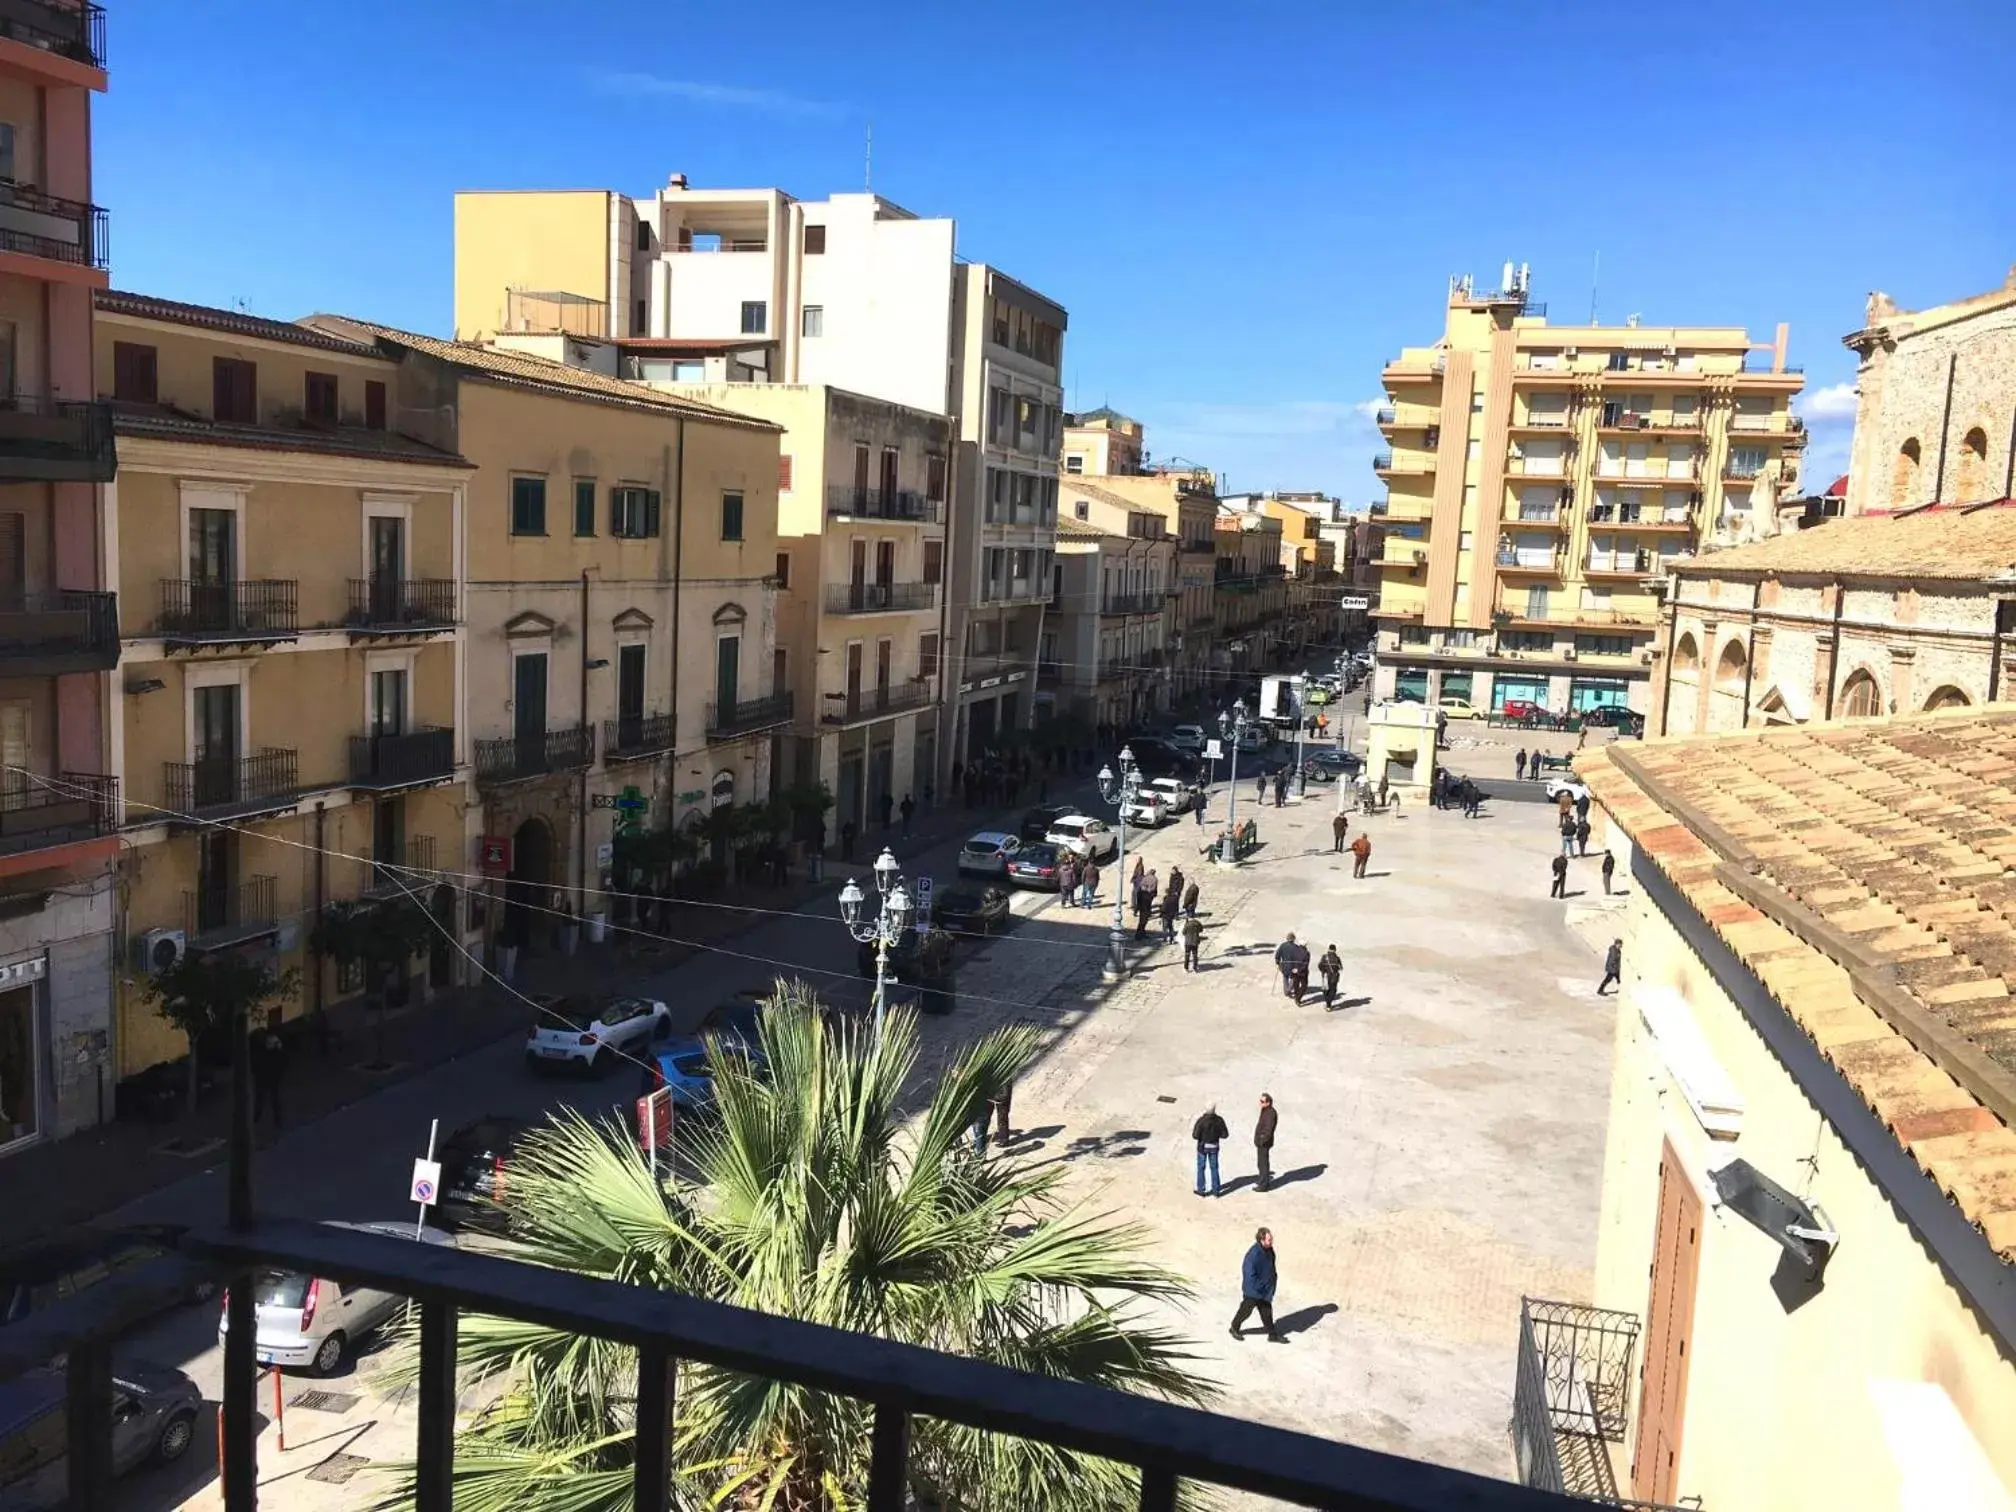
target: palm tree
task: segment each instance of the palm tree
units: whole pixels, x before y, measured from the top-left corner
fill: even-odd
[[[917,1024],[907,1012],[891,1013],[879,1042],[857,1024],[826,1019],[806,987],[780,985],[763,1018],[761,1059],[712,1046],[717,1116],[680,1125],[680,1153],[695,1180],[655,1178],[629,1134],[563,1114],[526,1142],[504,1199],[518,1259],[948,1350],[1034,1373],[1201,1403],[1212,1389],[1191,1370],[1188,1342],[1144,1317],[1143,1301],[1187,1297],[1186,1284],[1144,1257],[1141,1227],[1065,1208],[1059,1170],[972,1156],[969,1130],[989,1097],[1031,1063],[1036,1039],[1028,1028],[1002,1029],[967,1050],[942,1078],[920,1116],[906,1124],[900,1096],[918,1062]],[[461,1512],[623,1512],[629,1505],[636,1356],[630,1349],[508,1319],[467,1317],[459,1332],[463,1368],[503,1379],[504,1393],[457,1442],[454,1499]],[[872,1410],[863,1403],[699,1364],[681,1365],[674,1436],[682,1504],[838,1511],[864,1503]],[[927,1419],[915,1422],[909,1476],[918,1501],[944,1508],[1098,1512],[1137,1504],[1137,1474],[1110,1462]],[[411,1505],[411,1469],[399,1474],[383,1505]]]

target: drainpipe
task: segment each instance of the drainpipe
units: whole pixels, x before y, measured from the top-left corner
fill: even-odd
[[[1657,734],[1664,736],[1669,729],[1673,668],[1673,653],[1677,640],[1677,612],[1679,605],[1680,580],[1675,576],[1670,579],[1671,595],[1669,603],[1669,630],[1666,644],[1667,650],[1665,662],[1666,669]]]
[[[1944,476],[1948,450],[1948,436],[1957,364],[1957,353],[1948,357],[1945,391],[1942,412],[1938,459],[1931,502],[1938,503],[1944,498]]]
[[[2009,442],[2006,457],[2004,485],[2002,491],[2002,498],[2007,501],[2016,491],[2016,411],[2012,411]]]
[[[1840,632],[1839,632],[1845,595],[1839,578],[1834,581],[1835,601],[1832,619],[1832,638],[1829,651],[1827,687],[1823,718],[1830,720],[1833,716],[1836,693],[1835,688],[1838,670]]]
[[[1746,648],[1746,661],[1740,728],[1746,728],[1752,703],[1755,663],[1756,622],[1761,599],[1762,576],[1753,583],[1753,590],[1748,638]]]
[[[577,778],[577,816],[575,882],[574,886],[577,917],[585,914],[587,905],[585,886],[588,814],[588,767],[583,765]],[[580,720],[584,729],[592,732],[593,726],[589,716],[588,686],[590,585],[588,569],[584,568],[580,575],[580,609],[579,656]]]
[[[325,873],[327,852],[325,838],[326,809],[322,801],[314,805],[313,919],[319,921],[323,916],[326,896]],[[318,956],[309,975],[310,995],[310,1013],[316,1020],[319,1031],[327,1033],[320,1017],[323,1011],[323,963]]]

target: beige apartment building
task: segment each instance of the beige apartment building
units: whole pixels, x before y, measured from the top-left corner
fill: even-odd
[[[1093,410],[1066,416],[1060,463],[1065,474],[1097,477],[1140,474],[1146,469],[1145,430],[1142,423],[1104,406]]]
[[[463,820],[470,742],[464,711],[464,510],[474,469],[454,451],[402,436],[389,424],[399,365],[369,343],[235,312],[109,291],[97,297],[97,360],[116,419],[120,471],[105,491],[107,573],[120,595],[122,628],[109,745],[114,809],[123,828],[115,931],[120,947],[115,1073],[123,1079],[184,1055],[189,1047],[144,995],[146,977],[189,952],[246,951],[305,974],[283,1017],[320,1009],[362,989],[305,948],[324,907],[365,896],[415,896],[445,931],[421,964],[421,981],[438,986],[465,979],[455,942],[467,928],[455,874],[472,869]]]
[[[1218,680],[1257,672],[1269,666],[1280,644],[1287,605],[1287,581],[1281,520],[1268,514],[1248,512],[1219,502],[1215,524],[1214,599],[1216,621],[1212,635],[1212,664]]]
[[[1050,614],[1045,623],[1040,697],[1053,716],[1129,728],[1169,710],[1175,689],[1170,665],[1185,595],[1178,573],[1179,543],[1161,512],[1096,486],[1067,478]]]
[[[1374,461],[1389,496],[1375,508],[1382,531],[1377,697],[1435,701],[1452,696],[1491,711],[1514,699],[1566,712],[1620,705],[1645,713],[1658,614],[1654,587],[1677,564],[1709,545],[1739,544],[1774,532],[1777,497],[1793,491],[1805,432],[1789,407],[1804,378],[1786,363],[1786,327],[1764,344],[1730,327],[1550,326],[1528,295],[1525,272],[1508,266],[1501,290],[1479,292],[1468,277],[1452,280],[1441,339],[1404,352],[1381,373],[1389,401],[1377,419],[1392,448]]]
[[[1248,512],[1263,514],[1280,522],[1282,533],[1282,563],[1288,584],[1279,641],[1290,654],[1298,654],[1310,644],[1333,641],[1341,631],[1341,584],[1336,568],[1335,544],[1323,529],[1340,501],[1319,492],[1269,492],[1226,495],[1224,503]]]

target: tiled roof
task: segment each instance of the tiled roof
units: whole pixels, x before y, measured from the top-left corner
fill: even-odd
[[[2016,711],[1962,709],[1894,718],[1607,746],[1576,763],[1596,798],[1753,973],[2002,1257],[2016,1262],[2016,834]]]
[[[354,427],[268,426],[221,423],[165,407],[115,404],[113,412],[115,435],[272,451],[301,452],[467,468],[474,466],[461,456],[396,433]]]
[[[1676,565],[1675,571],[1684,578],[1711,578],[1736,574],[1830,574],[1973,581],[2016,567],[2016,503],[2006,499],[1981,504],[1929,506],[1890,514],[1872,514],[1828,521],[1805,530],[1706,555]]]
[[[1060,478],[1060,494],[1066,498],[1081,497],[1131,511],[1155,513],[1159,512],[1146,502],[1098,485],[1085,483],[1078,478],[1068,474]]]
[[[781,432],[782,426],[659,391],[647,386],[530,355],[407,332],[348,317],[318,314],[306,320],[313,329],[348,334],[363,340],[374,340],[445,362],[480,379],[564,396],[750,429]]]
[[[1096,540],[1115,537],[1116,533],[1091,522],[1072,518],[1060,518],[1057,523],[1056,534],[1059,539],[1074,540]]]
[[[239,311],[185,303],[127,291],[101,290],[94,297],[95,308],[101,312],[174,323],[220,332],[382,359],[383,354],[367,343],[293,323],[256,316]]]

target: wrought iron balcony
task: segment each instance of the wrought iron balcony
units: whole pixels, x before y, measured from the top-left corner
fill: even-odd
[[[105,63],[105,12],[99,4],[53,4],[43,0],[0,0],[0,36],[90,67],[103,68]]]
[[[1165,595],[1140,592],[1136,593],[1109,593],[1104,596],[1101,613],[1111,615],[1139,614],[1160,610]]]
[[[897,715],[931,706],[936,698],[931,679],[919,683],[856,691],[852,694],[828,694],[819,722],[829,725],[846,725]],[[968,675],[973,675],[969,666]]]
[[[248,580],[220,582],[185,580],[161,580],[160,632],[165,640],[185,642],[246,642],[287,639],[298,636],[298,582],[291,580]]]
[[[389,789],[445,781],[454,775],[454,731],[450,728],[429,727],[396,734],[368,734],[349,737],[349,777],[352,788]]]
[[[108,670],[116,664],[120,649],[116,597],[114,593],[59,590],[52,593],[0,599],[0,673],[41,675]]]
[[[904,489],[887,490],[841,484],[829,484],[827,488],[827,514],[832,517],[869,519],[928,524],[941,523],[944,502],[928,498],[920,491]]]
[[[373,855],[362,895],[371,898],[402,898],[432,886],[435,870],[435,839],[428,835],[395,836],[392,849]]]
[[[296,750],[270,747],[248,756],[199,759],[194,762],[165,762],[169,817],[208,820],[272,812],[293,806],[299,792]]]
[[[584,768],[593,764],[595,753],[594,727],[583,725],[563,727],[525,734],[476,740],[473,765],[477,781],[483,785],[523,780]]]
[[[116,448],[110,407],[103,402],[56,399],[45,394],[21,393],[0,397],[0,480],[108,482],[116,472]]]
[[[0,178],[0,250],[98,269],[109,266],[108,213],[101,207],[60,197],[12,179]]]
[[[368,634],[412,634],[451,628],[456,620],[455,582],[441,579],[353,578],[349,580],[349,607],[345,623],[353,632]]]
[[[826,586],[825,607],[828,613],[851,614],[929,610],[936,607],[939,584],[924,582],[835,584]]]
[[[676,744],[672,716],[668,714],[638,715],[620,715],[617,719],[605,721],[603,727],[603,753],[605,762],[637,760],[672,750]]]
[[[709,741],[723,741],[741,738],[775,727],[789,724],[793,716],[793,695],[787,691],[753,699],[728,702],[715,701],[708,703],[706,733]]]
[[[117,809],[118,779],[106,775],[62,772],[49,779],[23,778],[19,787],[0,791],[0,853],[9,855],[87,841],[112,832]]]
[[[1511,1436],[1521,1484],[1614,1506],[1650,1507],[1621,1499],[1607,1445],[1625,1438],[1639,1321],[1633,1314],[1528,1297],[1522,1299]]]
[[[200,887],[184,891],[184,928],[191,948],[218,949],[272,932],[277,925],[276,880],[273,876],[253,876],[231,886]]]

